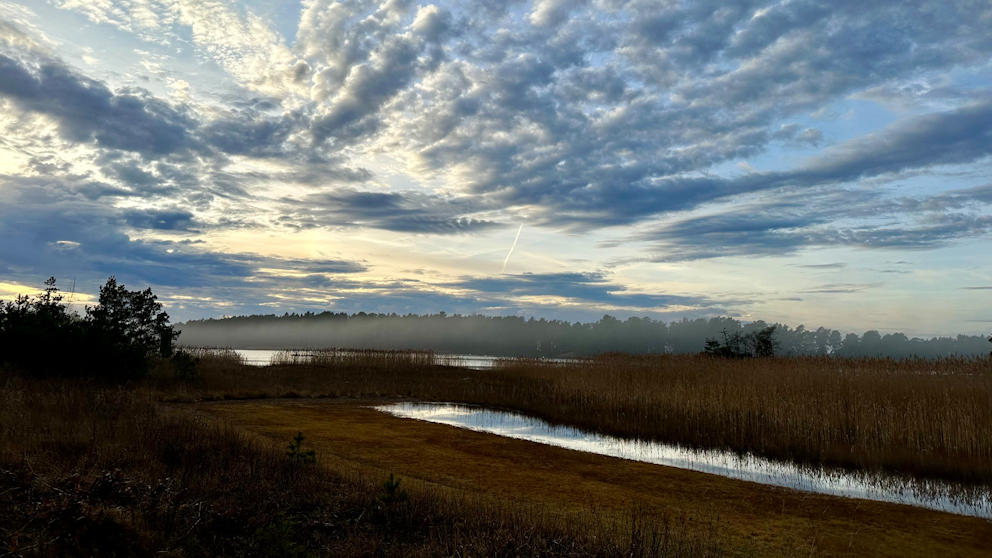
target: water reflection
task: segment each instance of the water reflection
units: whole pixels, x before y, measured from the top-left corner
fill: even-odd
[[[454,354],[452,355],[439,355],[443,363],[449,366],[456,366],[476,370],[493,369],[495,361],[504,357],[484,355],[470,355]],[[283,351],[281,350],[255,349],[234,349],[235,352],[242,356],[246,364],[257,366],[267,366],[271,364],[272,357]],[[577,359],[543,359],[552,362],[577,362]]]
[[[628,440],[587,432],[569,427],[553,426],[541,420],[516,413],[442,403],[401,403],[376,407],[376,409],[397,416],[443,424],[592,453],[720,475],[726,477],[811,492],[897,503],[992,519],[992,493],[988,487],[968,487],[941,481],[923,481],[897,477],[799,465],[769,460],[748,454],[740,455],[731,452],[712,450],[696,450],[672,444]]]

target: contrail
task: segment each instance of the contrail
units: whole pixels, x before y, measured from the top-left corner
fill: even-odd
[[[510,257],[514,250],[522,230],[523,225],[521,224],[517,232],[513,243],[505,259],[502,267],[501,274],[505,273],[505,269]]]

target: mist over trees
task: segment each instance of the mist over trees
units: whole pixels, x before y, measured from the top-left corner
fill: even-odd
[[[698,353],[704,350],[707,339],[723,339],[725,334],[750,339],[774,326],[774,353],[780,355],[887,356],[897,358],[917,356],[932,358],[953,355],[988,354],[989,344],[984,336],[935,337],[930,339],[910,338],[902,333],[884,334],[872,330],[860,335],[824,328],[810,329],[758,321],[745,324],[727,317],[666,322],[636,317],[620,320],[608,315],[595,322],[586,323],[507,316],[455,315],[440,314],[424,315],[318,313],[307,312],[303,314],[259,315],[189,321],[183,325],[182,343],[187,345],[266,349],[332,347],[347,348],[426,349],[462,354],[484,354],[506,356],[548,357],[567,355],[583,356],[613,351],[632,353]]]

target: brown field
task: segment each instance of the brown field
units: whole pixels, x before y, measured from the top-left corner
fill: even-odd
[[[687,515],[691,522],[707,523],[724,545],[752,555],[899,556],[988,556],[992,522],[906,506],[804,493],[679,469],[589,454],[409,419],[396,418],[369,407],[384,400],[327,399],[298,400],[234,401],[193,404],[193,408],[241,429],[258,433],[277,443],[302,430],[318,449],[323,463],[338,470],[379,471],[421,481],[426,485],[469,494],[493,496],[502,501],[581,514],[597,513],[601,518],[639,516],[645,524],[663,524],[665,519]]]
[[[83,382],[29,380],[0,373],[0,557],[73,555],[186,556],[294,555],[295,550],[323,556],[602,556],[987,555],[992,522],[903,506],[806,494],[660,466],[623,461],[388,416],[367,408],[369,401],[412,399],[472,403],[514,409],[549,420],[614,434],[752,451],[770,457],[884,470],[988,485],[992,480],[992,374],[988,360],[787,359],[731,361],[691,356],[639,357],[609,354],[581,364],[555,365],[532,361],[505,361],[495,370],[477,371],[439,366],[434,354],[367,351],[325,352],[315,363],[290,360],[264,368],[244,366],[234,352],[200,351],[199,378],[188,383],[174,379],[165,361],[139,384],[118,388]],[[307,436],[306,447],[318,450],[318,465],[300,465],[283,454],[290,437],[300,430]],[[410,502],[384,504],[381,483],[392,472],[402,477]]]

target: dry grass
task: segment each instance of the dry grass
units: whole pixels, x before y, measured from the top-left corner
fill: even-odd
[[[325,463],[341,468],[379,471],[378,479],[395,472],[416,487],[418,482],[460,493],[484,494],[504,502],[519,502],[567,512],[621,518],[636,514],[647,526],[684,513],[695,522],[701,519],[718,526],[720,538],[731,548],[746,548],[755,556],[962,556],[988,556],[988,541],[992,539],[992,524],[988,520],[932,511],[914,507],[789,490],[682,469],[613,458],[417,420],[398,418],[372,408],[389,402],[384,399],[331,398],[224,401],[168,405],[175,408],[206,414],[246,431],[280,443],[302,429]]]
[[[679,518],[649,526],[632,519],[604,521],[527,506],[506,504],[412,486],[409,503],[385,504],[380,500],[382,479],[340,474],[325,466],[295,464],[273,443],[183,412],[163,411],[154,402],[152,392],[141,387],[115,388],[84,382],[34,381],[0,373],[0,556],[455,556],[704,556],[718,554],[717,538],[707,531],[691,531]],[[222,355],[204,369],[208,377],[231,373],[240,364]]]
[[[517,410],[555,422],[617,435],[753,453],[777,459],[892,472],[978,484],[992,483],[992,362],[982,358],[950,358],[941,360],[807,357],[758,360],[727,360],[701,356],[638,356],[611,354],[575,364],[509,359],[499,361],[494,370],[476,371],[432,365],[428,360],[409,366],[391,352],[337,351],[328,364],[314,358],[302,364],[263,367],[219,366],[193,386],[172,383],[160,373],[155,375],[167,400],[305,396],[411,397],[426,400],[473,403]]]
[[[556,422],[622,435],[753,452],[772,457],[899,472],[980,483],[992,483],[992,368],[984,359],[904,360],[811,358],[735,361],[693,356],[640,357],[607,354],[578,364],[508,359],[486,372],[441,366],[435,354],[374,351],[327,351],[268,367],[250,367],[233,351],[199,350],[201,376],[193,382],[176,381],[165,361],[141,385],[115,388],[85,382],[29,381],[6,373],[0,379],[0,556],[107,555],[270,555],[304,542],[309,552],[322,555],[659,555],[684,556],[720,554],[719,537],[706,530],[690,530],[677,518],[646,526],[628,518],[584,516],[413,487],[410,505],[384,506],[378,499],[382,478],[354,476],[326,467],[295,467],[273,443],[183,413],[162,411],[154,401],[328,396],[421,398],[511,408]]]
[[[520,408],[550,420],[621,435],[661,440],[694,446],[723,448],[801,462],[890,471],[975,483],[992,483],[992,362],[982,358],[955,358],[939,360],[835,359],[824,357],[734,361],[696,356],[637,357],[626,355],[603,355],[590,366],[503,362],[498,373],[507,378],[526,378],[532,387],[499,404]]]

